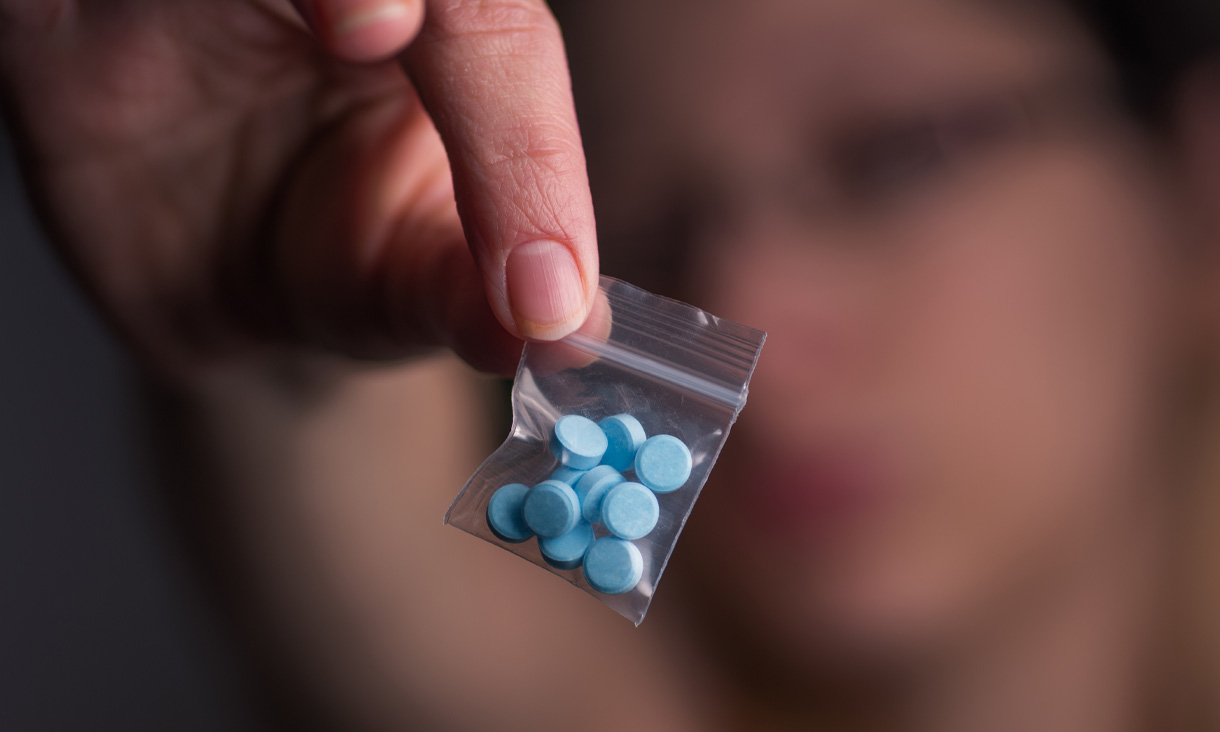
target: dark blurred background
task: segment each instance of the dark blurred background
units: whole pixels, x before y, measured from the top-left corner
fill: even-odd
[[[30,214],[8,140],[0,133],[0,447],[0,730],[256,730],[234,660],[169,528],[164,502],[156,491],[140,427],[134,375],[117,346],[68,279]]]

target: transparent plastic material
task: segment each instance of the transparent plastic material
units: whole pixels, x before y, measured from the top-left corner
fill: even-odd
[[[506,549],[582,588],[638,625],[643,620],[679,536],[738,415],[746,403],[749,381],[766,336],[759,330],[716,317],[687,304],[654,295],[619,280],[602,277],[598,300],[588,321],[578,332],[557,343],[529,343],[524,350],[513,389],[513,424],[507,440],[474,472],[445,515],[445,522]],[[619,595],[602,594],[591,587],[580,567],[570,570],[556,569],[543,559],[536,540],[513,543],[500,539],[489,527],[486,508],[494,492],[513,482],[533,486],[548,478],[560,464],[549,447],[557,419],[574,413],[596,421],[625,412],[638,418],[649,436],[665,434],[677,437],[691,450],[691,475],[679,490],[658,495],[660,518],[652,532],[633,542],[643,557],[643,574],[633,589]],[[598,537],[608,534],[604,526],[594,526]]]

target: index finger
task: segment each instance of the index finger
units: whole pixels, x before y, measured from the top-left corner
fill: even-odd
[[[586,318],[598,286],[598,260],[593,210],[561,33],[547,6],[540,0],[435,0],[428,3],[421,33],[403,55],[403,62],[445,144],[453,176],[456,199],[466,237],[484,280],[487,297],[498,319],[509,330],[527,339],[557,340],[578,328]]]

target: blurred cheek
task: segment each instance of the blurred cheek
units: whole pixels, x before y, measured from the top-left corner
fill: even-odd
[[[958,184],[947,201],[929,200],[888,227],[873,221],[869,240],[797,243],[778,234],[744,243],[701,273],[723,313],[771,332],[739,427],[692,523],[691,533],[751,591],[733,599],[748,615],[767,616],[783,635],[818,633],[813,618],[835,633],[851,628],[864,635],[915,634],[953,627],[1115,523],[1115,515],[1140,499],[1155,467],[1149,450],[1162,424],[1157,391],[1172,352],[1171,281],[1153,195],[1128,181],[1147,178],[1109,157],[1056,150],[1011,160],[976,185]],[[844,445],[862,445],[882,463],[880,499],[863,510],[791,535],[745,521],[752,477],[766,472],[760,455],[802,456]]]

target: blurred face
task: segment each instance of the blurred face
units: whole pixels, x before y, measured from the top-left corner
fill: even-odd
[[[1186,343],[1183,312],[1188,288],[1170,187],[1152,146],[1109,98],[1109,68],[1086,31],[1048,7],[978,0],[743,0],[736,2],[623,3],[595,21],[615,56],[603,58],[589,83],[601,90],[588,133],[609,271],[619,262],[643,285],[675,261],[683,294],[701,306],[770,332],[744,413],[684,535],[671,582],[687,584],[692,607],[718,630],[803,659],[836,652],[909,652],[983,625],[1004,608],[1075,579],[1101,558],[1120,562],[1121,548],[1160,514],[1171,490],[1164,444],[1173,427],[1168,405]]]

